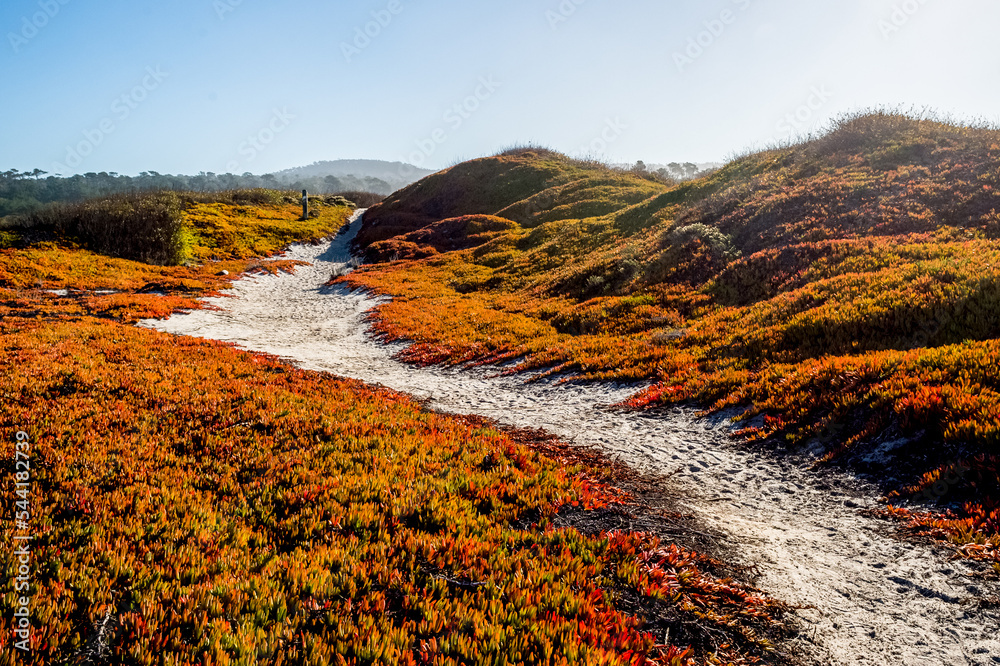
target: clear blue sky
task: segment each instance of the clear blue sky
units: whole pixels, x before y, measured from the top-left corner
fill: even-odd
[[[434,169],[530,140],[571,154],[590,153],[616,162],[721,161],[732,154],[808,131],[844,111],[877,105],[928,107],[964,118],[1000,119],[1000,50],[995,46],[1000,4],[992,0],[723,0],[681,2],[668,0],[365,0],[356,2],[233,0],[3,0],[0,12],[0,168],[136,173],[267,172],[327,159],[354,158],[419,161]],[[354,42],[365,27],[376,36]]]

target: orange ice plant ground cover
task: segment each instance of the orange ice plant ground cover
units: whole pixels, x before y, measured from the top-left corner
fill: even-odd
[[[783,440],[810,448],[819,463],[849,460],[883,439],[903,436],[910,441],[896,453],[906,473],[885,485],[890,498],[921,496],[955,463],[964,470],[959,481],[948,486],[946,501],[956,506],[951,517],[938,516],[938,533],[990,559],[998,557],[997,510],[1000,449],[1000,192],[1000,131],[878,113],[844,118],[827,135],[805,143],[741,157],[712,174],[684,183],[663,182],[646,173],[616,171],[538,149],[517,150],[453,167],[397,193],[367,213],[357,248],[376,261],[341,279],[351,286],[394,297],[372,315],[375,330],[386,339],[411,341],[401,358],[417,363],[516,362],[512,371],[535,370],[591,379],[653,380],[626,405],[638,409],[691,401],[713,410],[738,408],[747,438]],[[503,218],[451,250],[433,231],[483,216]],[[909,516],[908,510],[896,507],[893,516]]]
[[[647,535],[616,532],[589,536],[551,523],[559,510],[594,510],[618,498],[583,467],[563,465],[480,423],[426,412],[410,398],[319,373],[296,370],[270,357],[242,352],[223,344],[166,335],[128,325],[136,319],[199,306],[194,299],[224,286],[221,270],[295,268],[251,258],[238,246],[243,235],[261,234],[255,251],[275,252],[292,238],[254,220],[292,216],[290,208],[229,215],[215,205],[199,204],[186,213],[204,235],[224,226],[233,233],[193,249],[219,261],[191,267],[153,267],[60,245],[0,250],[0,406],[4,456],[13,457],[15,431],[30,435],[33,651],[26,662],[7,639],[0,647],[1,663],[254,664],[691,664],[781,663],[768,637],[784,635],[784,608],[747,586],[712,575],[720,564]],[[621,603],[628,598],[692,637],[701,626],[716,639],[713,645],[665,644]],[[298,241],[330,234],[343,222],[347,209],[331,209],[299,229]],[[14,577],[14,560],[7,559],[3,574]],[[44,289],[69,289],[65,297],[39,290]],[[14,607],[10,588],[3,601]],[[4,634],[13,635],[8,614]]]

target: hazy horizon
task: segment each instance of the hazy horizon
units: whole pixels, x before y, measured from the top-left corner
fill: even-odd
[[[533,142],[575,156],[592,156],[616,163],[719,162],[736,153],[790,139],[819,128],[841,113],[877,106],[931,109],[963,119],[997,122],[998,93],[986,84],[1000,63],[990,32],[1000,8],[983,0],[952,2],[860,0],[809,5],[787,1],[734,0],[666,5],[645,0],[611,4],[597,0],[517,1],[474,6],[449,0],[430,8],[399,0],[378,0],[347,7],[302,0],[273,7],[236,0],[181,0],[166,6],[144,0],[89,6],[70,0],[13,0],[0,7],[2,92],[8,103],[0,114],[3,167],[53,172],[268,173],[338,158],[401,161],[434,170],[518,144]]]

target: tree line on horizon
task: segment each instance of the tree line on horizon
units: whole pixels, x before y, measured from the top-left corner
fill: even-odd
[[[704,169],[700,168],[697,164],[689,162],[682,163],[672,162],[666,165],[647,165],[644,161],[640,160],[632,167],[632,171],[639,173],[655,173],[668,180],[681,181],[693,179],[706,174],[713,170],[711,167]]]
[[[145,171],[136,176],[125,176],[112,172],[88,173],[66,177],[53,176],[42,170],[22,171],[13,169],[0,172],[0,216],[32,214],[49,204],[78,201],[120,193],[142,191],[213,192],[250,189],[304,190],[317,194],[334,194],[346,191],[370,192],[381,195],[389,195],[395,188],[380,178],[352,176],[316,176],[293,178],[283,178],[274,174],[255,175],[250,173],[240,175],[203,172],[193,176],[161,174],[154,171]]]

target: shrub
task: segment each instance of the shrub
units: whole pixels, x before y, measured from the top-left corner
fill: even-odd
[[[340,192],[335,195],[340,197],[347,201],[353,203],[358,208],[369,208],[381,202],[385,197],[379,194],[371,192],[355,191],[347,191],[345,192]]]
[[[19,234],[13,231],[4,231],[0,230],[0,249],[3,249],[12,247],[17,243],[20,238]]]
[[[713,254],[725,259],[737,259],[740,255],[739,250],[734,247],[732,238],[716,228],[698,223],[677,228],[670,233],[670,241],[677,245],[686,245],[695,240],[699,240],[712,249]]]
[[[185,204],[202,203],[208,204],[219,203],[238,205],[275,206],[299,203],[301,199],[301,194],[288,191],[283,191],[260,188],[249,188],[245,189],[237,189],[214,192],[189,192],[183,194]]]
[[[161,265],[181,264],[186,259],[188,240],[184,230],[183,211],[180,198],[174,193],[130,193],[116,195],[75,204],[55,206],[29,216],[28,226],[53,228],[75,238],[90,250],[107,255]]]
[[[281,192],[259,188],[254,189],[236,190],[227,193],[233,204],[254,205],[279,205],[282,203],[281,198]]]
[[[597,275],[588,276],[585,286],[585,295],[595,295],[603,293],[607,287],[606,282],[604,277]]]

